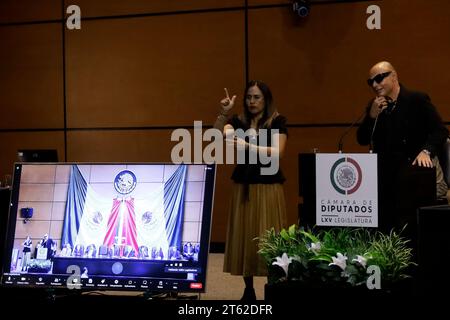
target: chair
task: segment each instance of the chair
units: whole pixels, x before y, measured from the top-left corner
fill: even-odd
[[[444,173],[444,177],[446,182],[449,187],[450,185],[450,139],[449,137],[444,145],[444,146],[442,154],[442,160],[441,165]]]
[[[441,151],[438,155],[440,165],[441,165],[444,177],[445,182],[446,182],[448,187],[450,188],[450,137],[449,139],[448,137],[446,142],[445,142]],[[447,193],[447,199],[450,203],[450,189]]]

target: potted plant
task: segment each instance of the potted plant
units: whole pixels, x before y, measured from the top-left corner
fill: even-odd
[[[408,247],[409,240],[402,237],[400,233],[392,231],[388,234],[361,228],[334,228],[327,230],[303,230],[293,225],[288,229],[284,229],[277,233],[273,228],[267,231],[259,240],[259,253],[266,261],[268,268],[268,282],[266,286],[266,298],[276,297],[281,298],[284,292],[289,295],[301,288],[305,288],[309,291],[326,289],[327,293],[333,294],[337,291],[353,292],[357,294],[367,293],[373,289],[380,289],[384,292],[392,292],[403,285],[405,280],[410,278],[409,271],[415,265],[412,260],[412,249]]]
[[[52,265],[52,264],[51,260],[33,259],[28,263],[27,267],[28,267],[27,271],[30,273],[46,273],[50,272]]]

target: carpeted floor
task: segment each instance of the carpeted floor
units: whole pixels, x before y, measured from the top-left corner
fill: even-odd
[[[233,276],[222,271],[223,265],[224,254],[214,253],[210,253],[208,260],[207,278],[206,285],[206,292],[200,295],[200,299],[205,300],[239,300],[243,294],[244,288],[244,282],[241,276]],[[264,296],[264,286],[267,281],[267,277],[254,277],[254,284],[256,295],[258,300],[263,300]]]

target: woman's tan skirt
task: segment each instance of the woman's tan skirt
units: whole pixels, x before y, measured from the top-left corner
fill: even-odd
[[[282,184],[252,184],[248,185],[248,198],[246,192],[246,185],[234,183],[233,187],[229,215],[226,246],[225,250],[224,271],[233,275],[254,276],[263,276],[267,275],[267,268],[265,262],[258,253],[258,240],[254,238],[262,236],[265,231],[273,227],[277,231],[286,226],[286,207]]]

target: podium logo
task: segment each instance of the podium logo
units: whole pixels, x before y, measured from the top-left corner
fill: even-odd
[[[345,157],[347,158],[342,158],[336,161],[333,165],[330,172],[330,180],[333,187],[338,193],[345,195],[349,195],[354,193],[358,190],[361,185],[362,179],[362,171],[360,165],[353,159],[349,157]]]

